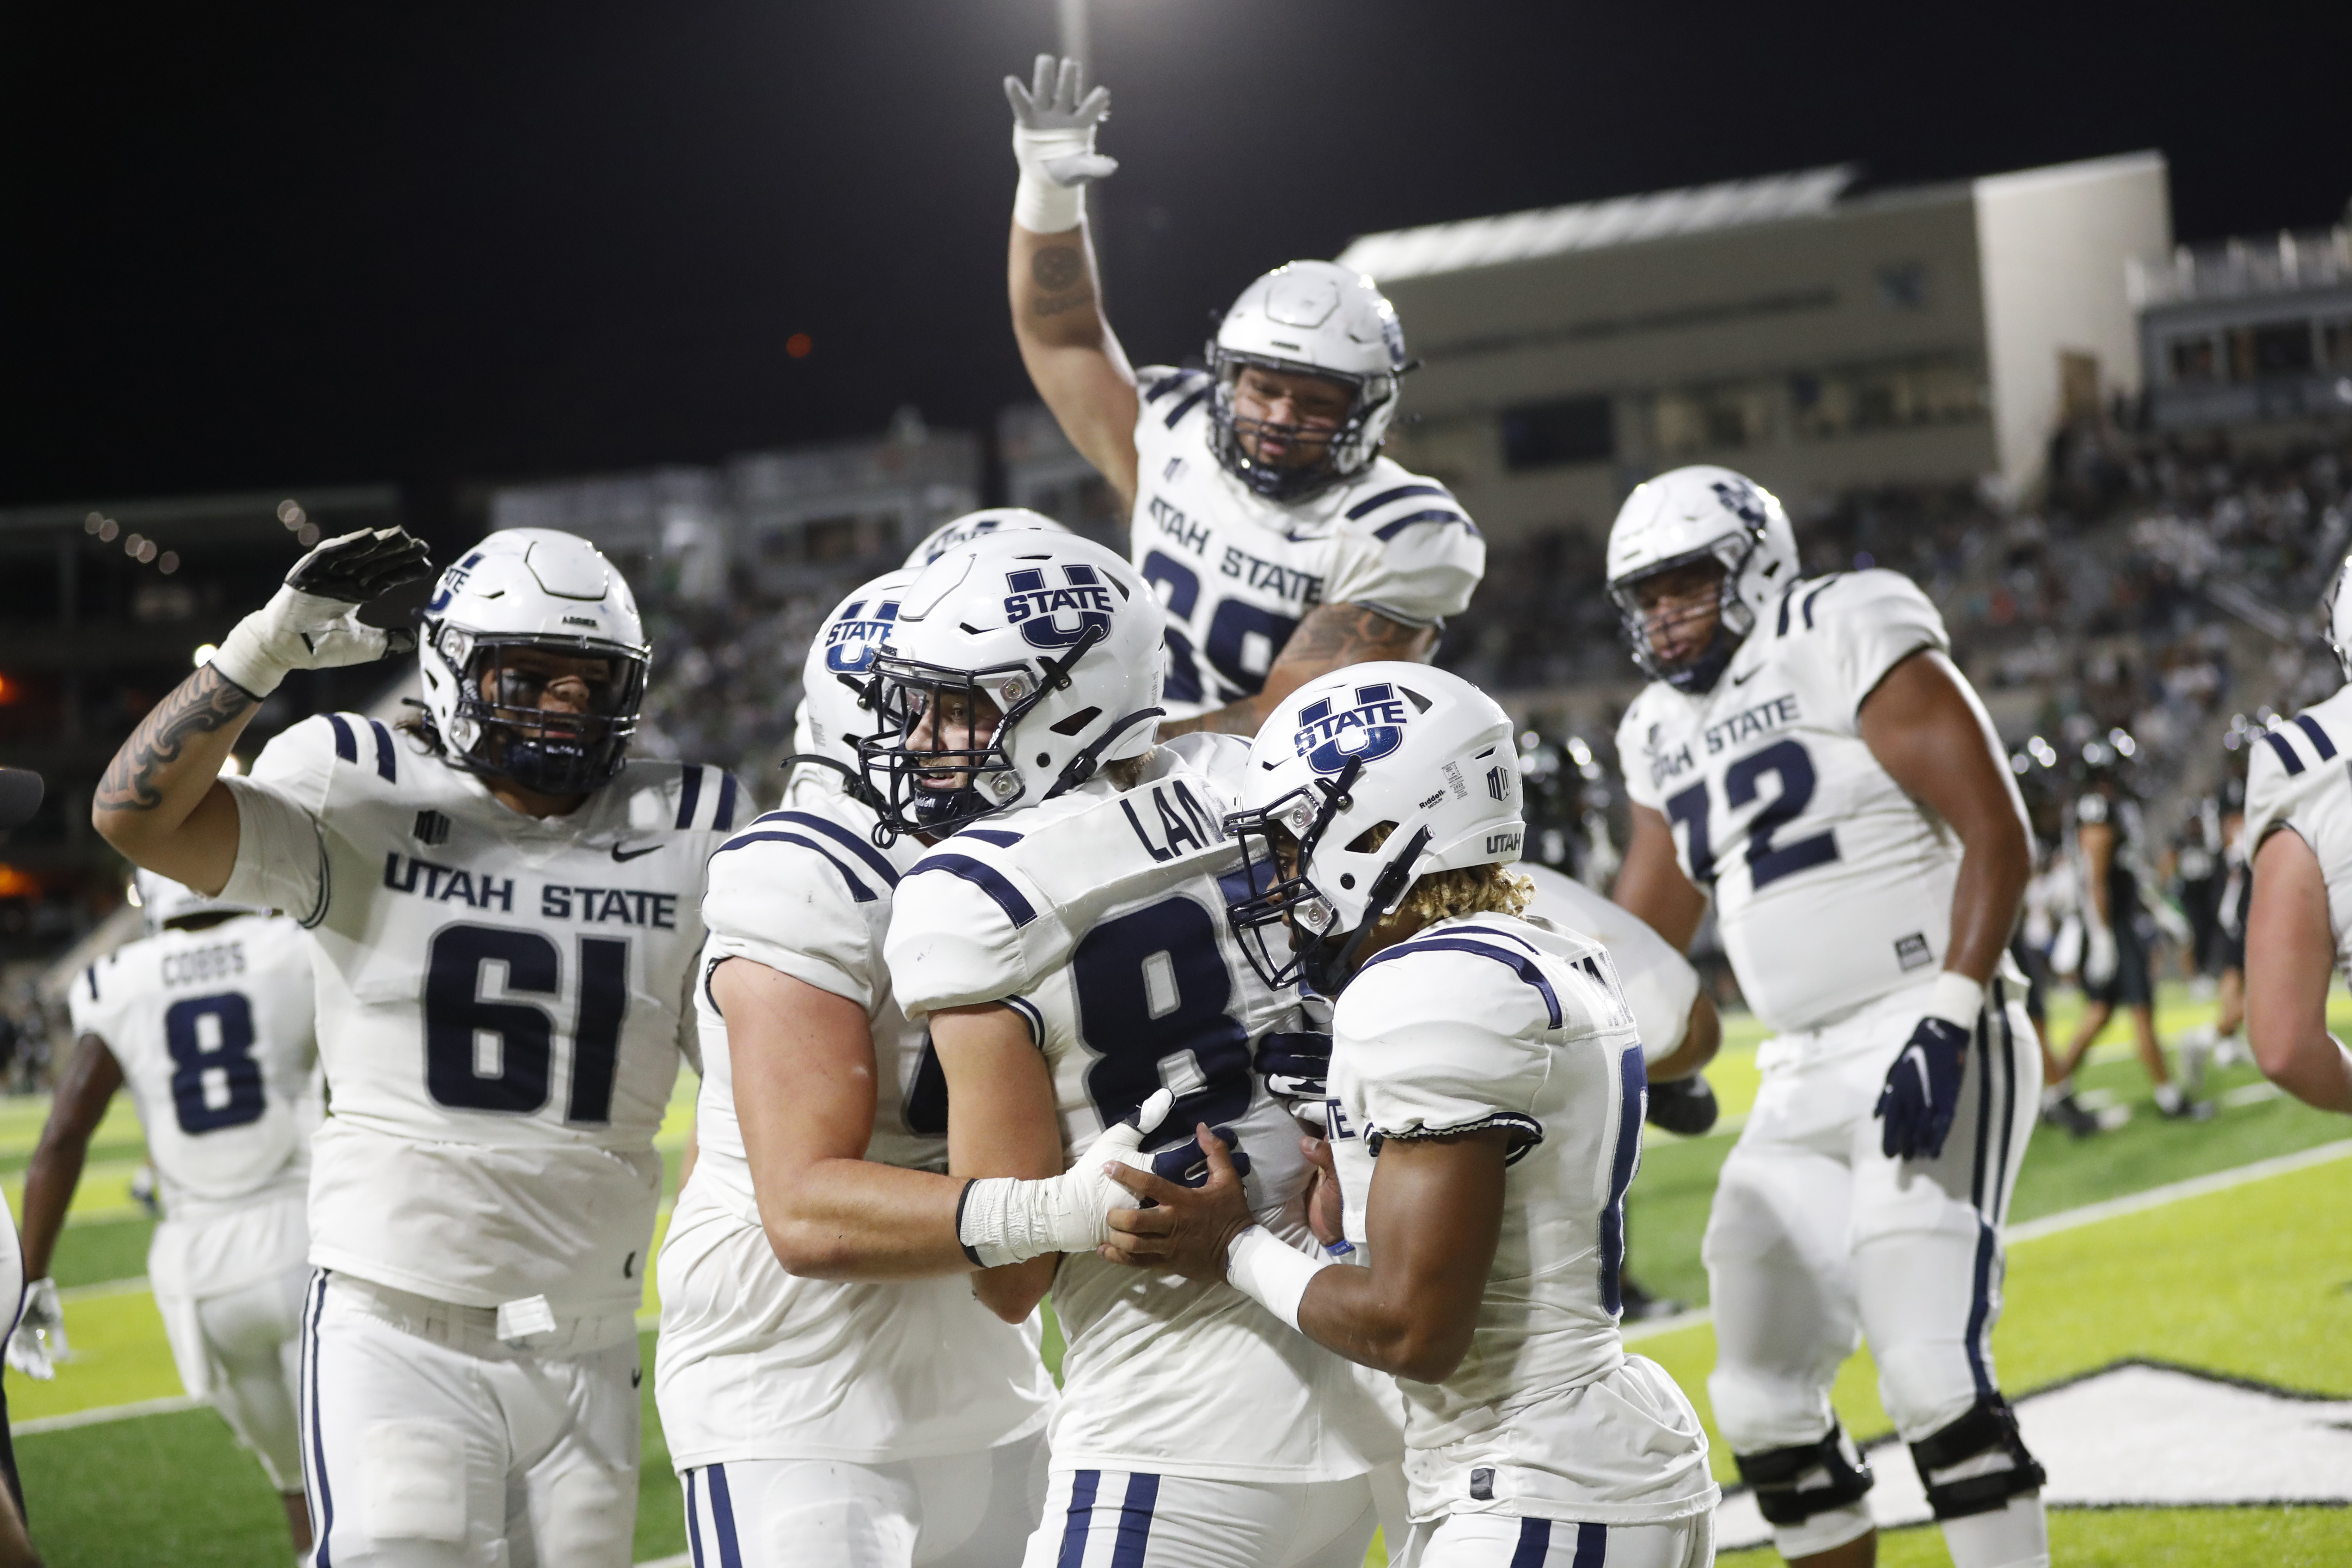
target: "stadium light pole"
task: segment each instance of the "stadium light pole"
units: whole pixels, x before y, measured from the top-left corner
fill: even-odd
[[[1090,79],[1092,74],[1088,0],[1056,0],[1059,52],[1062,58],[1079,61]]]

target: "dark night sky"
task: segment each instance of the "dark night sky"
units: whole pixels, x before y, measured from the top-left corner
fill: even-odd
[[[1052,0],[861,0],[826,5],[682,3],[652,5],[19,6],[1,57],[0,503],[395,479],[423,521],[446,517],[458,483],[683,461],[874,429],[908,401],[939,424],[977,427],[1025,389],[1002,303],[1003,244],[1013,177],[999,78],[1052,42]],[[1352,233],[1852,159],[1883,183],[1951,177],[2156,145],[2171,157],[2177,231],[2186,239],[2333,222],[2352,189],[2344,61],[2352,58],[2352,5],[1505,5],[1457,0],[1095,0],[1097,63],[1118,104],[1102,145],[1126,164],[1108,188],[1111,313],[1139,361],[1197,349],[1208,316],[1257,270],[1295,255],[1332,255]],[[816,349],[795,362],[783,342],[800,331]]]

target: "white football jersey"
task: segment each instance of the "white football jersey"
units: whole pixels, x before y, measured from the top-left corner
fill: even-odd
[[[660,1252],[662,1318],[656,1381],[673,1461],[681,1468],[736,1460],[817,1458],[878,1464],[986,1448],[1042,1423],[1055,1394],[1040,1357],[1040,1321],[1010,1326],[979,1303],[962,1275],[898,1282],[837,1282],[787,1276],[766,1241],[736,1109],[727,1027],[711,997],[708,975],[720,961],[741,957],[857,1004],[866,1012],[874,1045],[876,1110],[866,1159],[903,1168],[945,1172],[947,1109],[943,1078],[925,1031],[898,1007],[881,952],[897,885],[925,851],[912,837],[881,850],[872,841],[876,817],[828,773],[796,780],[782,808],[756,818],[712,857],[703,907],[708,936],[696,997],[704,1074],[697,1103],[698,1157]]]
[[[1431,626],[1464,610],[1485,569],[1485,543],[1461,505],[1443,486],[1381,457],[1355,477],[1296,503],[1260,497],[1222,467],[1211,444],[1209,373],[1156,366],[1139,371],[1138,489],[1130,526],[1132,559],[1168,605],[1170,665],[1163,704],[1171,718],[1192,717],[1257,693],[1274,659],[1308,611],[1325,602],[1363,605],[1408,626]]]
[[[305,720],[268,743],[248,779],[226,779],[240,809],[240,843],[225,899],[280,909],[311,930],[318,948],[318,1032],[333,1111],[314,1142],[310,1212],[314,1263],[440,1300],[483,1308],[543,1295],[559,1312],[587,1316],[635,1310],[663,1170],[653,1145],[690,1030],[687,993],[703,935],[700,908],[704,863],[736,825],[744,792],[721,769],[635,760],[568,816],[530,818],[498,803],[479,778],[434,757],[417,738],[354,714]]]
[[[1727,952],[1748,1005],[1776,1031],[1810,1030],[1940,969],[1948,948],[1950,905],[1961,855],[1958,836],[1905,793],[1874,757],[1858,731],[1858,708],[1896,662],[1921,649],[1948,650],[1937,612],[1911,580],[1888,570],[1869,570],[1798,582],[1765,610],[1710,693],[1694,696],[1653,682],[1629,706],[1616,737],[1629,798],[1667,817],[1681,868],[1697,888],[1711,891]]]
[[[1331,1089],[1377,1157],[1387,1142],[1502,1127],[1512,1135],[1500,1233],[1471,1346],[1455,1373],[1440,1384],[1398,1380],[1406,1398],[1405,1465],[1413,1517],[1493,1510],[1632,1524],[1674,1519],[1711,1507],[1717,1495],[1697,1417],[1661,1372],[1639,1361],[1611,1398],[1585,1399],[1580,1391],[1629,1367],[1619,1330],[1626,1194],[1639,1164],[1646,1075],[1637,1028],[1604,947],[1591,939],[1496,913],[1439,921],[1369,960],[1336,1000]]]
[[[2352,753],[2344,749],[2352,742],[2352,685],[2322,702],[2257,737],[2250,752],[2244,826],[2241,837],[2250,863],[2273,831],[2290,827],[2311,847],[2326,882],[2332,929],[2336,934],[2339,965],[2352,977]]]
[[[1532,881],[1537,892],[1528,911],[1529,924],[1591,939],[1606,949],[1621,990],[1632,1010],[1645,1060],[1658,1060],[1681,1045],[1698,991],[1698,974],[1686,959],[1636,915],[1560,873],[1542,866],[1522,863],[1511,868]],[[1374,1163],[1360,1129],[1335,1097],[1327,1100],[1325,1134],[1330,1144],[1344,1205],[1343,1236],[1352,1248],[1365,1245],[1364,1205]]]
[[[300,1207],[308,1193],[311,1139],[324,1111],[313,1020],[314,984],[310,940],[291,920],[248,914],[201,930],[172,929],[128,944],[90,966],[71,987],[70,1005],[74,1033],[101,1038],[121,1069],[156,1172],[166,1217],[157,1232],[149,1268],[160,1292],[198,1297],[236,1289],[299,1262],[303,1242]]]
[[[1180,1097],[1146,1152],[1186,1141],[1198,1122],[1232,1129],[1251,1163],[1245,1191],[1259,1219],[1298,1245],[1312,1247],[1297,1199],[1307,1174],[1293,1119],[1267,1095],[1252,1065],[1255,1040],[1296,1018],[1296,996],[1265,987],[1230,935],[1220,878],[1244,875],[1223,822],[1249,746],[1236,736],[1189,735],[1160,746],[1138,786],[1124,793],[1099,778],[1055,800],[989,818],[937,846],[902,882],[885,952],[904,1009],[918,1021],[941,1007],[1001,1002],[1025,1016],[1050,1065],[1066,1154],[1073,1157],[1163,1085]],[[1055,1465],[1226,1479],[1295,1482],[1343,1479],[1371,1468],[1361,1436],[1378,1418],[1348,1363],[1297,1335],[1230,1285],[1143,1274],[1088,1254],[1065,1257],[1052,1295],[1068,1344],[1052,1441]]]

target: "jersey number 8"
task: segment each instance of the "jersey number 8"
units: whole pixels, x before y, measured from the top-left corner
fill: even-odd
[[[167,1010],[164,1020],[166,1048],[174,1065],[171,1083],[176,1119],[184,1133],[194,1136],[255,1122],[265,1113],[265,1098],[261,1068],[250,1053],[257,1038],[248,997],[235,992],[180,1000]]]
[[[549,1010],[533,1001],[483,999],[482,971],[493,962],[504,967],[503,991],[509,995],[559,995],[562,956],[553,940],[535,931],[461,924],[444,928],[431,942],[425,996],[426,1082],[434,1101],[449,1108],[526,1115],[539,1111],[550,1100],[556,1025]],[[578,943],[579,1002],[566,1122],[603,1123],[610,1121],[621,1034],[628,1000],[628,942],[620,939],[582,938]],[[484,1063],[478,1047],[486,1036],[496,1040],[495,1060]]]

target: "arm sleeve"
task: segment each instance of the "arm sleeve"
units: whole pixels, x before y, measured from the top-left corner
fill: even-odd
[[[1829,650],[1851,713],[1855,711],[1897,662],[1926,647],[1948,654],[1950,643],[1939,614],[1917,585],[1900,573],[1873,568],[1832,579],[1816,588],[1800,585],[1791,595],[1791,607],[1829,637]]]
[[[224,778],[239,809],[239,841],[235,867],[221,896],[228,901],[277,910],[310,929],[324,919],[332,893],[321,823],[335,763],[333,733],[326,715],[305,720],[272,740],[263,750],[247,779]]]
[[[702,969],[729,957],[743,957],[871,1010],[877,992],[874,925],[844,868],[820,849],[784,840],[751,838],[722,848],[710,859],[702,909],[707,935]]]
[[[957,851],[942,851],[922,860],[898,885],[884,949],[897,1002],[908,1019],[919,1022],[940,1008],[1009,1001],[1030,988],[1032,981],[1021,940],[1020,910],[1044,909],[1043,896],[1007,867]]]
[[[1337,538],[1332,566],[1323,586],[1324,602],[1363,605],[1408,626],[1430,626],[1463,613],[1484,574],[1486,544],[1450,497],[1440,493],[1406,499],[1345,526]],[[1402,511],[1409,521],[1381,521],[1390,511]]]
[[[1507,1126],[1525,1142],[1539,1142],[1545,1131],[1533,1109],[1549,1076],[1548,1016],[1539,994],[1487,958],[1435,950],[1411,954],[1369,968],[1343,992],[1334,1013],[1333,1091],[1348,1103],[1360,1104],[1369,1131],[1384,1138],[1411,1139]]]

